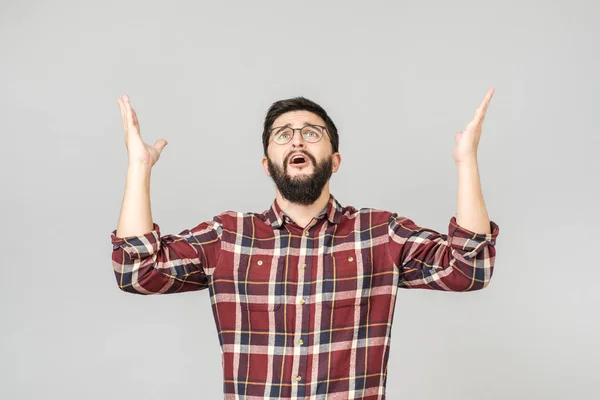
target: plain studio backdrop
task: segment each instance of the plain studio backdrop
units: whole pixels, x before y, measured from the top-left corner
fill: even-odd
[[[452,154],[455,133],[465,127],[490,86],[496,88],[483,128],[478,157],[484,197],[491,219],[500,225],[494,276],[488,288],[470,294],[400,289],[397,300],[388,373],[387,396],[392,399],[595,399],[600,366],[599,157],[599,6],[597,1],[531,1],[277,2],[20,1],[0,3],[0,94],[2,246],[0,376],[1,399],[222,399],[221,355],[208,290],[174,295],[138,296],[119,291],[112,271],[110,232],[115,229],[124,192],[127,158],[117,98],[127,92],[140,119],[142,136],[149,144],[162,137],[170,141],[153,171],[151,190],[153,217],[164,233],[178,233],[227,210],[262,212],[272,204],[276,189],[260,166],[262,122],[269,105],[277,100],[302,95],[324,106],[339,128],[342,169],[332,177],[331,192],[344,205],[391,210],[444,234],[456,210],[457,176]]]

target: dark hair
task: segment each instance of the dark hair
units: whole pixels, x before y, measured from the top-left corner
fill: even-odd
[[[338,152],[339,142],[339,138],[336,126],[332,120],[321,106],[314,102],[302,96],[288,99],[280,100],[272,104],[268,110],[264,122],[264,126],[262,138],[264,151],[264,155],[267,156],[267,150],[270,134],[269,130],[270,130],[275,120],[281,115],[288,112],[302,110],[311,112],[322,118],[325,123],[330,139],[334,153]]]

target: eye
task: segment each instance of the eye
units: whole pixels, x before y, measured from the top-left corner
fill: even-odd
[[[317,131],[317,129],[313,127],[305,127],[302,132],[304,136],[310,135],[315,136],[319,136],[319,131]]]

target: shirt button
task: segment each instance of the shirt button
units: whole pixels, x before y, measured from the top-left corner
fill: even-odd
[[[305,231],[304,234],[304,235],[308,237],[310,235],[309,231]]]
[[[303,299],[301,299],[300,302],[300,304],[303,304],[301,305],[305,304],[305,300]]]
[[[298,342],[299,345],[303,345],[303,343],[304,343],[302,339],[299,339]]]
[[[351,262],[354,260],[353,257],[349,256],[351,257],[348,257],[348,261]]]
[[[305,262],[303,265],[302,263],[302,267],[303,269],[306,268],[307,264]]]
[[[257,263],[258,265],[262,265],[263,263],[262,259],[261,261],[260,259]]]
[[[300,381],[301,380],[301,376],[296,376],[295,380],[296,378],[296,381]]]

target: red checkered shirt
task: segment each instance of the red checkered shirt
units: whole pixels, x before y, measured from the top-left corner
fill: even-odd
[[[386,381],[394,307],[398,288],[416,288],[457,292],[478,290],[487,286],[492,276],[495,257],[495,241],[500,228],[491,220],[491,234],[475,233],[458,225],[454,216],[450,219],[447,235],[418,226],[412,220],[387,211],[365,208],[343,207],[331,194],[327,207],[303,229],[284,214],[276,201],[263,213],[225,212],[178,234],[161,235],[157,224],[145,235],[119,238],[113,230],[111,237],[113,247],[112,260],[118,286],[124,291],[137,294],[167,294],[208,289],[222,354],[224,399],[356,399],[373,400],[386,398]]]

